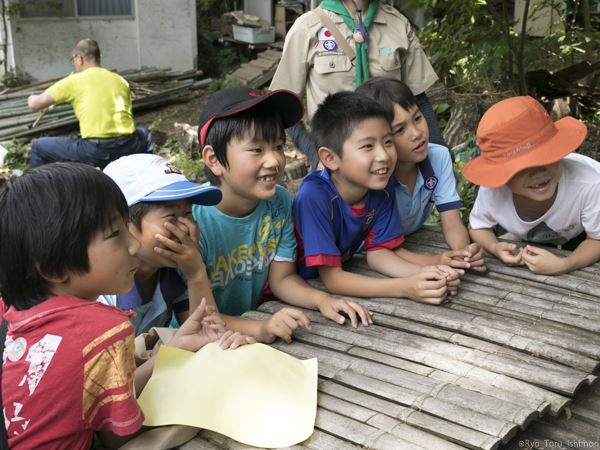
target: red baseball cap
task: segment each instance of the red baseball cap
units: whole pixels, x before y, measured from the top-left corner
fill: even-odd
[[[294,125],[300,121],[304,113],[303,101],[294,93],[287,90],[274,90],[262,95],[257,91],[247,86],[236,87],[223,89],[209,96],[200,117],[198,130],[200,145],[204,147],[209,128],[215,119],[233,116],[241,112],[246,111],[260,104],[278,112],[286,129]]]
[[[480,120],[477,130],[477,142],[481,155],[466,164],[462,171],[464,177],[475,184],[492,188],[496,188],[506,184],[514,175],[525,169],[553,164],[575,150],[581,145],[587,134],[587,126],[573,117],[565,117],[554,122],[540,103],[530,96],[519,96],[503,100],[490,107]]]

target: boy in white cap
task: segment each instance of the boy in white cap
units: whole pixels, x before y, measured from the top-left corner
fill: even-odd
[[[129,233],[142,244],[137,255],[140,262],[133,288],[126,294],[101,296],[98,301],[126,310],[133,310],[136,314],[131,319],[137,335],[155,327],[168,326],[173,313],[180,324],[199,306],[203,298],[212,299],[210,288],[203,260],[198,247],[198,229],[192,217],[192,204],[214,205],[222,201],[221,189],[190,182],[174,165],[159,156],[151,154],[135,154],[123,157],[111,163],[104,169],[104,173],[113,179],[122,191],[129,207]],[[239,333],[232,337],[246,342]]]
[[[590,158],[572,152],[580,146],[587,134],[587,126],[572,117],[564,117],[554,123],[540,103],[531,97],[522,96],[505,99],[492,106],[482,117],[477,130],[477,142],[482,154],[464,167],[463,176],[481,187],[470,216],[470,233],[473,240],[508,265],[526,265],[532,272],[549,275],[567,273],[600,260],[600,163]],[[519,249],[517,244],[498,241],[493,230],[498,225],[519,238],[530,242],[573,250],[568,256],[561,257],[539,246],[527,245]]]

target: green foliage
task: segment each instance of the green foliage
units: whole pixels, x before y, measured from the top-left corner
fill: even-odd
[[[169,139],[160,150],[159,153],[166,159],[173,163],[189,180],[197,182],[203,182],[206,178],[204,174],[204,165],[197,152],[190,154],[182,150],[177,140],[175,139]]]
[[[12,170],[18,169],[19,170],[24,170],[29,167],[30,149],[30,144],[23,144],[18,142],[18,141],[14,139],[9,143],[4,145],[7,151],[4,160],[4,166]]]
[[[432,105],[435,114],[438,120],[439,127],[443,130],[446,126],[450,117],[451,110],[449,104],[444,102],[436,103]]]
[[[409,7],[425,6],[431,14],[426,26],[419,33],[419,38],[438,74],[444,83],[450,87],[460,86],[466,90],[480,90],[492,88],[499,74],[504,72],[502,68],[503,61],[502,53],[506,51],[498,42],[502,35],[501,24],[495,21],[487,9],[485,0],[455,0],[449,8],[448,3],[435,0],[417,1],[408,2]]]
[[[442,81],[450,88],[474,92],[488,90],[518,90],[519,66],[522,62],[521,78],[528,71],[540,69],[555,70],[583,60],[586,49],[596,53],[586,55],[589,61],[598,60],[598,49],[592,44],[600,42],[600,32],[597,28],[586,35],[581,24],[582,0],[568,1],[568,8],[560,7],[562,3],[554,0],[541,0],[531,4],[529,16],[540,17],[542,7],[551,7],[553,21],[552,32],[544,38],[526,38],[521,55],[521,27],[515,24],[513,9],[514,2],[506,0],[489,1],[481,0],[455,0],[451,2],[436,0],[411,0],[402,2],[403,8],[415,10],[424,6],[428,15],[425,26],[418,33],[420,41]]]
[[[471,134],[462,148],[456,150],[454,167],[457,180],[457,191],[460,197],[462,205],[460,209],[461,218],[464,224],[468,224],[469,218],[469,214],[474,204],[476,192],[476,186],[462,176],[462,170],[466,164],[474,158],[479,155],[479,150],[476,144],[475,136]]]

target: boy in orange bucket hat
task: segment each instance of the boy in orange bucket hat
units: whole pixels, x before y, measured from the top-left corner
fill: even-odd
[[[471,239],[508,265],[525,265],[533,272],[541,274],[564,274],[600,260],[600,162],[574,152],[587,136],[587,127],[571,116],[553,122],[540,103],[531,97],[521,96],[503,100],[495,104],[483,115],[477,130],[477,143],[482,154],[465,166],[462,173],[469,180],[481,187],[469,218]],[[543,248],[528,244],[520,249],[517,244],[498,241],[493,230],[497,225],[525,241],[574,251],[567,256],[560,257]]]

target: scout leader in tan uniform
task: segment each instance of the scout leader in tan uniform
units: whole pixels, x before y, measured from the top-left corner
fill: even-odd
[[[304,14],[296,20],[286,36],[282,57],[269,89],[289,89],[301,95],[306,92],[308,118],[312,117],[318,106],[329,94],[344,90],[353,90],[372,76],[381,76],[395,78],[404,81],[416,96],[419,106],[429,125],[431,142],[445,145],[435,115],[424,91],[432,85],[438,78],[422,48],[408,19],[390,5],[380,4],[380,0],[323,0],[319,7]],[[314,167],[318,161],[314,144],[301,123],[288,131],[297,147],[306,154]]]

